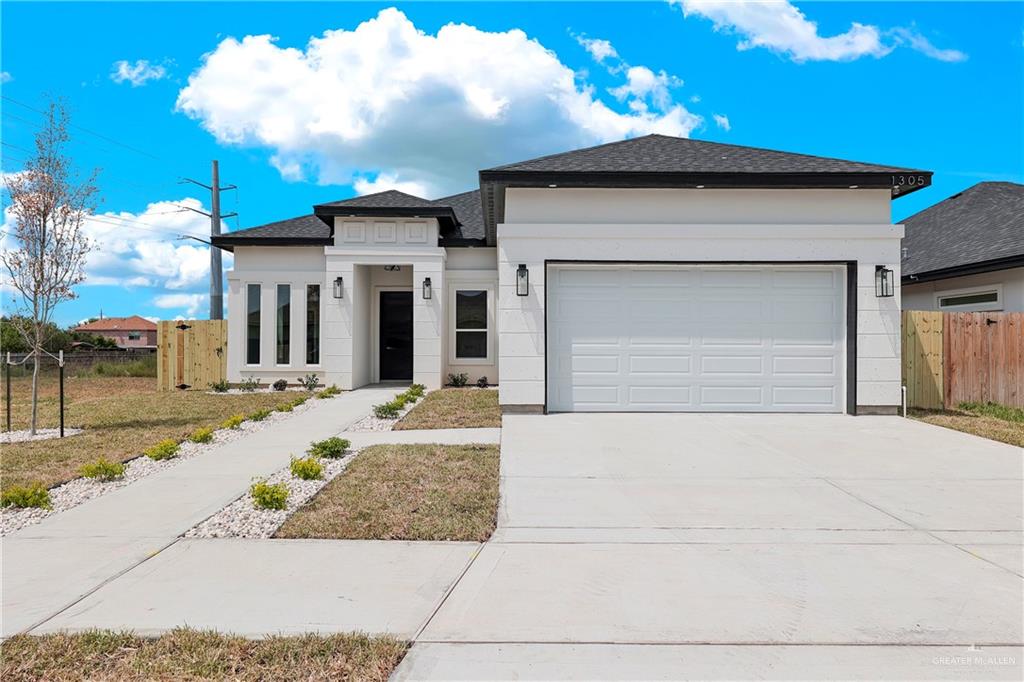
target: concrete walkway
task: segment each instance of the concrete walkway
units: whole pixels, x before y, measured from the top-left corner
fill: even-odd
[[[336,435],[369,413],[372,405],[391,398],[395,387],[373,387],[343,394],[331,400],[318,401],[311,408],[256,433],[216,447],[209,452],[2,538],[2,635],[7,636],[33,628],[176,542],[181,534],[244,493],[253,478],[268,475],[286,465],[293,454],[300,454],[313,441]],[[463,433],[406,431],[398,440],[419,438],[423,442],[465,442]],[[358,446],[387,440],[387,432],[379,434],[344,434]],[[499,436],[489,430],[474,436],[493,443]],[[192,578],[202,581],[201,573]]]

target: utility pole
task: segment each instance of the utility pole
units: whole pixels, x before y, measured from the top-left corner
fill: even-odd
[[[180,207],[209,217],[211,221],[210,232],[211,238],[221,235],[221,219],[236,216],[234,212],[221,216],[220,207],[220,192],[237,189],[236,185],[220,186],[219,179],[219,165],[217,160],[212,160],[211,175],[211,186],[189,178],[183,178],[179,183],[191,183],[208,189],[211,194],[211,213],[185,206]],[[210,250],[210,269],[209,320],[223,320],[223,288],[222,255],[220,249],[211,245]]]

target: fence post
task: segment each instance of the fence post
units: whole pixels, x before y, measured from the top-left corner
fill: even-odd
[[[58,358],[59,370],[59,437],[63,439],[65,430],[64,415],[64,406],[65,402],[64,397],[64,351],[60,349]]]
[[[6,428],[7,432],[12,432],[11,422],[11,363],[10,352],[8,351],[6,355],[5,371],[6,379],[6,389],[5,393],[6,401]]]

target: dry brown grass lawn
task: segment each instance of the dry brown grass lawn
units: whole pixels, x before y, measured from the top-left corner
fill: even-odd
[[[380,445],[367,448],[358,455],[343,474],[329,483],[308,503],[289,518],[275,535],[280,538],[375,539],[388,540],[485,541],[495,528],[498,498],[499,450],[498,445]]]
[[[65,426],[85,428],[82,434],[67,438],[3,445],[0,449],[0,478],[3,488],[37,482],[48,487],[76,478],[79,466],[103,456],[113,461],[130,459],[164,438],[184,439],[199,426],[215,426],[233,414],[248,414],[262,408],[272,408],[294,400],[297,394],[256,393],[248,394],[212,395],[202,391],[178,392],[158,392],[155,378],[74,377],[66,379]],[[30,387],[27,378],[12,381],[12,429],[28,428],[30,409]],[[58,398],[54,380],[42,384],[39,424],[41,428],[57,427],[58,423]],[[0,424],[5,424],[6,415],[0,415]]]
[[[429,393],[425,398],[394,426],[395,430],[459,428],[501,427],[501,416],[497,390],[470,388],[446,388]]]
[[[0,644],[0,678],[6,682],[91,680],[100,681],[145,680],[224,680],[261,682],[265,680],[332,680],[385,681],[407,651],[407,644],[390,637],[371,637],[359,634],[276,636],[255,640],[209,632],[179,629],[154,639],[108,631],[38,636],[19,635]]]
[[[907,415],[924,422],[968,433],[1019,447],[1024,447],[1024,422],[1007,420],[991,415],[964,409],[953,411],[941,411],[914,409],[910,409]]]

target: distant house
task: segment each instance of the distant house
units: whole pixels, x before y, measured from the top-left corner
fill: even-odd
[[[98,319],[78,326],[73,331],[86,333],[107,338],[113,341],[121,348],[155,348],[157,344],[157,325],[153,322],[142,317],[136,315],[128,317],[108,318]]]
[[[987,311],[1024,312],[1024,185],[1008,182],[981,182],[906,219],[902,264],[902,307],[908,310]]]

